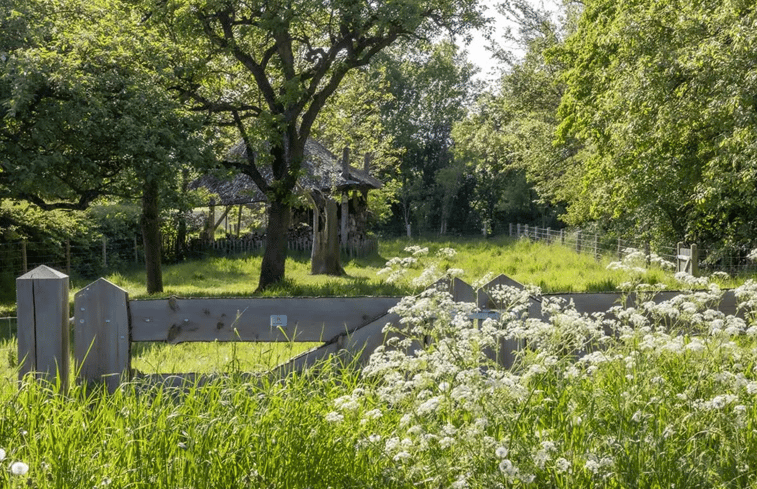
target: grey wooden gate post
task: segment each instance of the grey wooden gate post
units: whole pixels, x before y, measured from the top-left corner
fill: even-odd
[[[76,293],[75,298],[74,332],[75,336],[75,355],[79,379],[85,382],[104,382],[110,392],[115,391],[122,381],[128,380],[130,372],[130,336],[128,302],[128,293],[124,290],[108,281],[101,278]]]
[[[69,288],[69,276],[43,265],[36,268],[16,279],[17,293],[19,379],[30,373],[35,373],[37,378],[44,378],[52,382],[59,378],[62,391],[67,390],[69,375],[69,306],[68,302]]]

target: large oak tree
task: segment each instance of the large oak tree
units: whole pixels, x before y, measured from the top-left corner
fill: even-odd
[[[215,115],[218,127],[233,127],[246,147],[245,160],[228,163],[250,176],[269,200],[266,246],[259,283],[260,291],[285,277],[286,235],[290,220],[290,206],[301,170],[304,146],[320,113],[350,71],[367,65],[375,55],[402,38],[429,38],[445,30],[458,33],[481,22],[477,0],[335,0],[141,0],[144,13],[143,28],[159,30],[167,47],[166,59],[172,64],[176,82],[173,90],[196,110]]]

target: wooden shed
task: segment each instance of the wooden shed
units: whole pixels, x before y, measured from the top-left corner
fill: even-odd
[[[299,190],[305,195],[318,198],[332,199],[340,203],[339,222],[340,243],[344,244],[350,239],[361,239],[365,237],[367,216],[367,195],[370,190],[382,188],[382,183],[370,174],[370,158],[367,154],[360,169],[349,164],[349,149],[345,148],[341,159],[315,140],[310,139],[306,142],[303,166],[304,173],[298,183]],[[212,224],[208,234],[210,239],[217,226],[231,207],[237,205],[242,206],[267,202],[266,197],[247,174],[238,173],[228,178],[223,178],[209,173],[190,183],[189,189],[205,188],[215,196],[209,203],[211,210],[209,220]],[[246,156],[244,144],[240,142],[229,151],[229,159],[244,160]],[[261,165],[261,174],[270,182],[272,178],[270,166]],[[225,212],[217,222],[215,216],[215,206],[225,206]],[[316,233],[318,225],[312,230]]]

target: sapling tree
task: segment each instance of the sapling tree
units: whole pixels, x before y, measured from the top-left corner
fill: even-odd
[[[286,235],[290,220],[290,207],[302,167],[304,147],[318,116],[350,71],[368,65],[376,55],[400,39],[431,37],[443,30],[459,33],[483,22],[476,0],[401,0],[397,2],[340,0],[329,2],[310,0],[285,0],[265,1],[134,0],[144,11],[142,28],[160,33],[175,79],[174,92],[195,110],[215,115],[214,125],[234,128],[233,138],[242,140],[245,149],[243,161],[227,162],[249,176],[269,200],[266,242],[258,289],[264,289],[285,277]]]

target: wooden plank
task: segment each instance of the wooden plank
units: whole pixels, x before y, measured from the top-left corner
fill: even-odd
[[[468,284],[462,280],[456,277],[452,278],[452,292],[453,300],[457,302],[470,302],[475,303],[477,298],[476,291]]]
[[[166,341],[172,343],[192,341],[247,341],[268,342],[287,341],[312,342],[327,341],[347,331],[351,332],[383,315],[401,299],[396,297],[357,298],[296,298],[188,299],[172,298],[165,300],[130,301],[132,341]],[[287,316],[287,326],[283,328],[272,328],[269,318],[273,315]]]
[[[20,276],[16,281],[17,307],[17,342],[19,370],[19,379],[23,379],[26,374],[37,370],[36,346],[35,315],[34,310],[34,289],[32,280],[22,280]]]
[[[364,326],[345,338],[342,349],[348,353],[360,363],[365,364],[377,347],[383,345],[388,338],[395,335],[383,333],[387,324],[398,325],[401,318],[398,314],[389,313]]]
[[[69,371],[69,309],[68,304],[69,282],[68,276],[43,265],[17,278],[18,328],[19,333],[18,358],[22,363],[19,373],[20,378],[30,372],[36,372],[38,378],[44,378],[53,383],[58,375],[63,390],[67,390]]]
[[[560,297],[568,301],[572,300],[578,312],[590,314],[600,312],[605,313],[611,308],[619,304],[621,294],[615,293],[574,293],[572,294],[551,294],[543,296],[545,297]],[[735,294],[730,290],[725,292],[717,309],[727,315],[736,315],[737,309]],[[681,294],[681,291],[664,291],[655,295],[654,302],[659,304]],[[631,306],[635,304],[635,295],[631,294],[628,301],[628,305]],[[535,315],[532,313],[531,317],[541,317],[541,314]]]
[[[128,292],[102,278],[77,292],[75,296],[75,355],[80,379],[84,381],[104,381],[110,392],[114,392],[123,380],[128,380],[130,369],[130,354]]]

